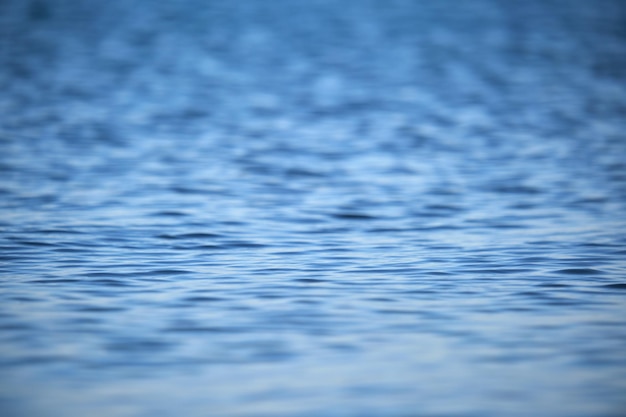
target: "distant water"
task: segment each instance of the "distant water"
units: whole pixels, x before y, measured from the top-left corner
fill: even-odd
[[[621,1],[488,0],[454,1],[371,0],[173,1],[4,0],[0,6],[0,415],[8,417],[235,417],[590,416],[614,417],[626,414],[626,5]]]

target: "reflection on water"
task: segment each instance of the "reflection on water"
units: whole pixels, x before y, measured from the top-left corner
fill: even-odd
[[[619,1],[528,1],[416,2],[407,0],[228,2],[171,1],[53,1],[0,2],[0,289],[0,411],[6,416],[497,416],[618,416],[626,410],[626,237],[626,162],[624,5]]]

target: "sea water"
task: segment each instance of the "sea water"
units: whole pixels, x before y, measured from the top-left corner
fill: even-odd
[[[0,3],[0,412],[6,417],[273,416],[401,417],[415,416],[620,416],[626,411],[626,9],[621,1],[353,1],[38,1],[7,1]]]

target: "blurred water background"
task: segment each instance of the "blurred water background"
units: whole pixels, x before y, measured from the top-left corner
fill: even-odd
[[[623,416],[626,409],[626,3],[619,0],[473,0],[469,1],[381,0],[185,0],[33,1],[3,0],[0,7],[0,412],[5,417],[273,416],[329,417],[488,416]]]

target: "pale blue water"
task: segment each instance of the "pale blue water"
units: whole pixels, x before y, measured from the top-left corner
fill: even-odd
[[[402,417],[415,416],[621,416],[626,411],[626,8],[622,1],[372,1],[32,1],[0,2],[0,415],[9,417],[272,416]]]

